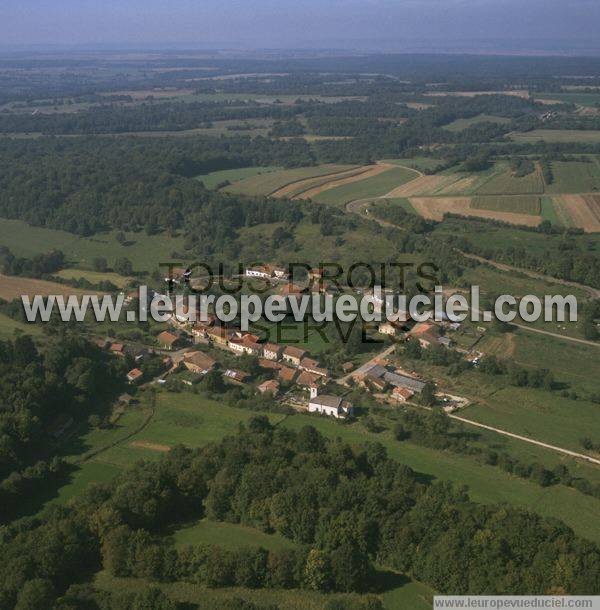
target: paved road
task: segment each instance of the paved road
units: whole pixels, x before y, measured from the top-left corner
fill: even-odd
[[[395,349],[396,345],[392,345],[387,348],[373,357],[362,365],[357,369],[342,377],[336,380],[337,383],[343,385],[347,385],[350,378],[357,374],[364,373],[379,360],[383,359],[390,355]]]
[[[532,278],[576,288],[586,292],[594,299],[600,298],[600,290],[596,289],[592,287],[575,282],[561,279],[510,265],[458,250],[464,257],[486,264],[503,271],[514,272],[520,273]]]
[[[499,434],[513,438],[570,456],[590,462],[597,465],[600,465],[600,460],[584,454],[576,452],[560,447],[542,442],[501,429],[487,425],[455,415],[449,414],[449,417],[467,424],[499,433]]]

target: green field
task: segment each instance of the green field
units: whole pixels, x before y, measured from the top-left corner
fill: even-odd
[[[435,168],[445,161],[442,159],[431,157],[412,157],[410,158],[388,159],[383,159],[382,162],[391,164],[395,164],[413,168],[422,171]]]
[[[557,226],[563,226],[564,224],[557,214],[552,198],[545,196],[541,198],[541,214],[543,219],[548,221]]]
[[[442,127],[445,129],[454,132],[458,132],[478,124],[486,122],[501,124],[507,124],[511,122],[509,118],[483,114],[482,114],[466,119],[458,119]]]
[[[173,261],[171,254],[174,251],[183,251],[183,237],[172,237],[165,234],[149,236],[144,232],[134,233],[125,233],[126,241],[124,245],[119,244],[116,239],[117,232],[103,233],[90,237],[81,237],[68,232],[31,226],[21,221],[16,220],[0,219],[0,243],[6,246],[17,256],[29,257],[56,249],[63,251],[69,262],[86,267],[91,267],[94,258],[105,257],[110,267],[118,257],[125,257],[131,260],[134,270],[150,272],[157,268],[158,264]]]
[[[243,546],[264,548],[268,550],[276,550],[295,547],[294,543],[279,534],[266,534],[254,528],[231,523],[202,520],[196,524],[178,529],[173,534],[175,545],[179,547],[189,545],[211,544],[233,549]]]
[[[383,196],[395,188],[416,178],[417,176],[415,172],[409,169],[399,167],[385,171],[378,175],[363,180],[324,191],[315,197],[318,202],[335,205],[342,205],[350,201],[360,199]]]
[[[33,335],[40,335],[42,331],[40,326],[35,324],[26,324],[16,321],[9,317],[3,314],[0,314],[0,339],[5,339],[12,338],[16,333],[21,332]]]
[[[272,421],[296,430],[307,424],[317,427],[323,434],[334,438],[339,436],[351,443],[360,443],[371,440],[380,442],[386,447],[391,457],[425,474],[461,485],[468,485],[473,500],[486,503],[506,502],[518,506],[527,507],[541,514],[562,519],[581,535],[596,540],[600,540],[600,530],[597,526],[598,500],[561,486],[542,488],[532,482],[509,475],[497,468],[480,464],[470,457],[435,450],[409,443],[397,443],[389,432],[374,434],[367,432],[360,423],[344,425],[327,418],[299,414],[291,416],[270,415]],[[181,442],[195,448],[234,433],[239,423],[246,421],[254,415],[252,411],[235,408],[188,392],[178,394],[159,392],[155,416],[146,428],[127,440],[97,455],[83,464],[71,483],[61,489],[55,502],[64,502],[80,492],[89,481],[110,479],[119,469],[124,469],[139,459],[156,459],[162,455],[160,451],[147,448],[146,444],[150,443],[167,447]],[[94,432],[83,439],[83,447],[98,449],[104,443],[110,443],[126,436],[139,424],[140,418],[135,416],[136,408],[126,414],[129,419],[121,418],[118,431],[104,435]],[[536,433],[540,423],[540,408],[544,416],[544,408],[532,403],[530,411],[535,411],[536,437],[542,437],[546,430]],[[527,404],[542,399],[547,393],[539,392],[533,401],[527,400]],[[515,400],[514,396],[505,396],[505,400]],[[538,454],[545,455],[545,450],[539,449]],[[563,427],[568,419],[561,418]]]
[[[530,194],[540,194],[544,192],[544,186],[540,174],[535,171],[523,177],[516,177],[509,168],[503,169],[504,164],[497,164],[494,169],[496,173],[489,179],[473,191],[478,195],[507,195]]]
[[[275,256],[283,261],[301,261],[306,264],[315,265],[324,261],[335,261],[347,269],[358,260],[373,261],[386,261],[394,242],[382,234],[373,239],[373,233],[359,222],[357,228],[346,232],[341,236],[334,235],[322,236],[319,225],[303,220],[294,228],[294,248],[287,251],[278,249]],[[268,260],[268,245],[272,243],[273,232],[282,223],[274,223],[240,229],[240,260]],[[406,254],[403,258],[414,260],[414,256]]]
[[[569,103],[583,106],[596,107],[600,102],[600,92],[596,93],[590,92],[560,92],[558,93],[536,94],[533,96],[537,99],[547,100],[546,99],[559,101],[563,103]]]
[[[494,248],[525,248],[533,254],[540,256],[548,256],[559,257],[561,250],[561,245],[564,240],[561,236],[550,236],[513,227],[496,226],[474,219],[455,219],[449,218],[436,226],[435,232],[445,236],[456,235],[466,238],[479,249]],[[572,236],[570,240],[578,250],[589,251],[600,251],[600,235],[594,234]]]
[[[132,278],[122,276],[116,273],[110,272],[101,272],[71,268],[59,270],[55,275],[62,278],[70,280],[86,280],[93,284],[96,284],[100,282],[110,282],[119,288],[123,288],[128,285]]]
[[[233,183],[255,176],[282,169],[275,166],[256,166],[249,167],[216,171],[197,176],[196,179],[202,182],[207,189],[214,189],[220,184],[226,181]]]
[[[541,141],[552,143],[574,142],[587,143],[600,143],[600,130],[596,131],[592,130],[565,130],[538,129],[527,132],[515,132],[510,134],[511,139],[517,142],[526,143],[535,143]]]
[[[524,195],[504,196],[498,195],[496,196],[477,196],[473,198],[471,205],[473,208],[504,212],[535,215],[540,215],[541,211],[540,197],[529,195]]]
[[[295,181],[336,173],[353,168],[355,166],[347,165],[340,165],[328,164],[317,166],[307,167],[269,172],[268,174],[251,176],[224,188],[225,191],[233,193],[249,195],[268,195],[277,190]]]
[[[600,190],[600,162],[598,157],[590,157],[590,162],[575,162],[553,161],[552,168],[554,179],[550,185],[547,185],[547,192],[552,193],[583,193],[596,191]]]

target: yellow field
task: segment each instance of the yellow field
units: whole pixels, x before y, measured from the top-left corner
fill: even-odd
[[[0,274],[0,298],[9,301],[20,298],[22,294],[31,297],[38,295],[44,296],[53,295],[64,295],[62,296],[75,295],[80,296],[84,294],[102,294],[94,291],[77,289],[70,286],[52,282],[27,278],[4,275]]]

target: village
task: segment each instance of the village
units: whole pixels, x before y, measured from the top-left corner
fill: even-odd
[[[135,347],[118,342],[99,341],[99,345],[117,356],[131,356],[136,365],[127,374],[127,382],[133,386],[149,383],[165,384],[167,380],[177,379],[181,384],[193,387],[209,373],[219,374],[226,384],[243,387],[293,409],[343,419],[354,416],[355,406],[344,397],[355,387],[363,389],[376,401],[387,405],[420,404],[419,399],[427,385],[435,389],[435,384],[413,370],[400,367],[394,357],[397,345],[409,342],[417,343],[420,349],[426,350],[434,346],[460,350],[447,334],[461,327],[458,323],[413,322],[407,312],[401,312],[395,320],[379,323],[374,330],[384,348],[376,353],[368,353],[366,362],[347,361],[336,371],[329,370],[306,348],[288,341],[274,342],[268,336],[265,341],[257,332],[243,331],[236,324],[221,325],[215,315],[210,314],[201,322],[190,322],[188,301],[184,299],[183,309],[170,312],[169,328],[156,335],[156,347]],[[244,278],[262,280],[285,296],[339,291],[324,280],[322,268],[308,271],[309,286],[304,286],[291,282],[283,268],[271,264],[245,268]],[[435,391],[437,402],[449,413],[470,403],[467,399]],[[171,286],[190,282],[190,272],[185,269],[175,269],[166,281]],[[158,364],[151,379],[143,372],[141,363],[151,355]],[[129,302],[139,297],[137,290],[126,295]],[[476,362],[479,354],[465,353],[465,358]],[[255,366],[242,366],[250,358]],[[375,302],[375,308],[384,305],[381,299]],[[232,366],[231,355],[237,361]]]

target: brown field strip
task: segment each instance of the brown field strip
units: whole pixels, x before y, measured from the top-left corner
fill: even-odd
[[[386,195],[387,198],[393,198],[408,197],[416,195],[431,195],[440,190],[447,187],[457,181],[460,177],[452,175],[448,176],[440,175],[425,175],[415,179],[396,188]]]
[[[79,289],[67,285],[41,280],[12,276],[8,276],[0,274],[0,298],[9,301],[20,298],[23,295],[28,295],[30,298],[36,295],[46,296],[51,295],[61,295],[66,296],[73,295],[80,296],[84,294],[94,294],[96,295],[103,294],[96,291]]]
[[[600,195],[592,194],[584,195],[561,195],[553,198],[554,203],[559,215],[565,211],[571,220],[572,226],[583,229],[586,232],[600,232]]]
[[[347,177],[346,178],[334,179],[318,186],[309,189],[296,196],[296,198],[303,199],[311,199],[325,191],[338,187],[357,182],[376,176],[397,166],[385,163],[378,163],[371,166],[365,166],[367,169],[359,174]]]
[[[282,198],[297,197],[301,195],[307,190],[311,188],[320,186],[329,182],[330,180],[358,175],[367,171],[373,166],[361,166],[325,175],[308,178],[303,178],[290,183],[278,189],[271,194],[270,197]]]
[[[527,214],[523,214],[476,209],[471,207],[471,197],[417,197],[408,199],[416,212],[424,218],[439,221],[443,220],[444,214],[447,213],[498,220],[512,224],[530,226],[537,226],[542,220],[540,216],[535,216]]]

